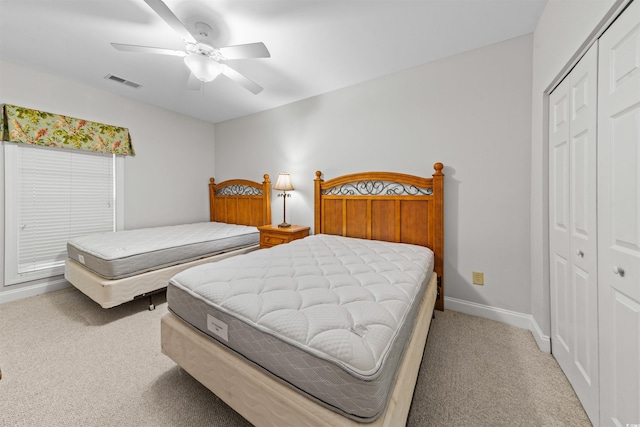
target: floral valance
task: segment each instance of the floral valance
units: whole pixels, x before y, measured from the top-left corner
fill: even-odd
[[[135,155],[128,130],[129,129],[50,113],[6,104],[2,104],[2,119],[0,125],[0,132],[3,141],[7,141],[51,147],[55,147],[121,155]]]

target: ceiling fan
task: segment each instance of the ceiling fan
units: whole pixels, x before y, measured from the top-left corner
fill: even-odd
[[[225,63],[227,60],[247,58],[270,58],[270,53],[263,42],[259,42],[219,48],[203,41],[211,32],[211,27],[205,23],[199,22],[195,24],[196,34],[192,34],[167,6],[162,0],[143,0],[185,41],[185,51],[153,47],[116,43],[110,43],[114,48],[120,51],[166,55],[182,57],[186,65],[197,80],[195,88],[199,87],[202,83],[211,81],[221,74],[226,76],[255,94],[261,92],[263,88]],[[190,78],[190,87],[193,87],[193,79]]]

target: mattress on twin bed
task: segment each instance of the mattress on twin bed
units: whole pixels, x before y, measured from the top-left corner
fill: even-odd
[[[317,234],[287,244],[184,270],[169,281],[167,297],[169,309],[176,315],[281,380],[300,390],[316,401],[344,415],[359,421],[372,421],[384,411],[423,295],[433,271],[433,253],[426,247],[351,238]]]
[[[228,251],[259,244],[259,232],[256,227],[216,222],[197,223],[101,233],[76,238],[67,242],[67,253],[69,257],[100,276],[109,279],[118,279],[190,261]]]

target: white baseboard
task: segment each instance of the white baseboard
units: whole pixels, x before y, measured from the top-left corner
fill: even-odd
[[[551,353],[550,338],[544,334],[533,316],[512,311],[498,308],[476,303],[449,297],[445,297],[445,309],[449,309],[471,315],[497,321],[521,328],[529,330],[532,334],[540,350],[546,353]]]
[[[540,350],[546,353],[551,353],[551,342],[550,337],[544,334],[542,330],[539,326],[535,318],[531,315],[531,325],[532,329],[530,329],[538,346]]]
[[[72,286],[62,277],[54,278],[45,282],[23,287],[21,287],[14,289],[4,290],[0,292],[0,304],[2,304],[29,297],[35,296],[49,292],[60,290]]]

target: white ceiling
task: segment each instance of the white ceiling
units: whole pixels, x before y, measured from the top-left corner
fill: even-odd
[[[0,0],[0,59],[58,75],[98,88],[214,123],[251,114],[352,85],[442,58],[532,32],[547,0],[163,0],[173,13],[188,27],[199,21],[209,23],[214,29],[211,42],[218,47],[262,41],[271,52],[271,58],[234,60],[233,67],[264,88],[257,96],[223,76],[203,85],[201,91],[187,90],[189,72],[181,58],[177,57],[115,51],[110,42],[134,44],[183,50],[183,40],[142,0]],[[108,73],[143,85],[135,89],[104,79]]]

